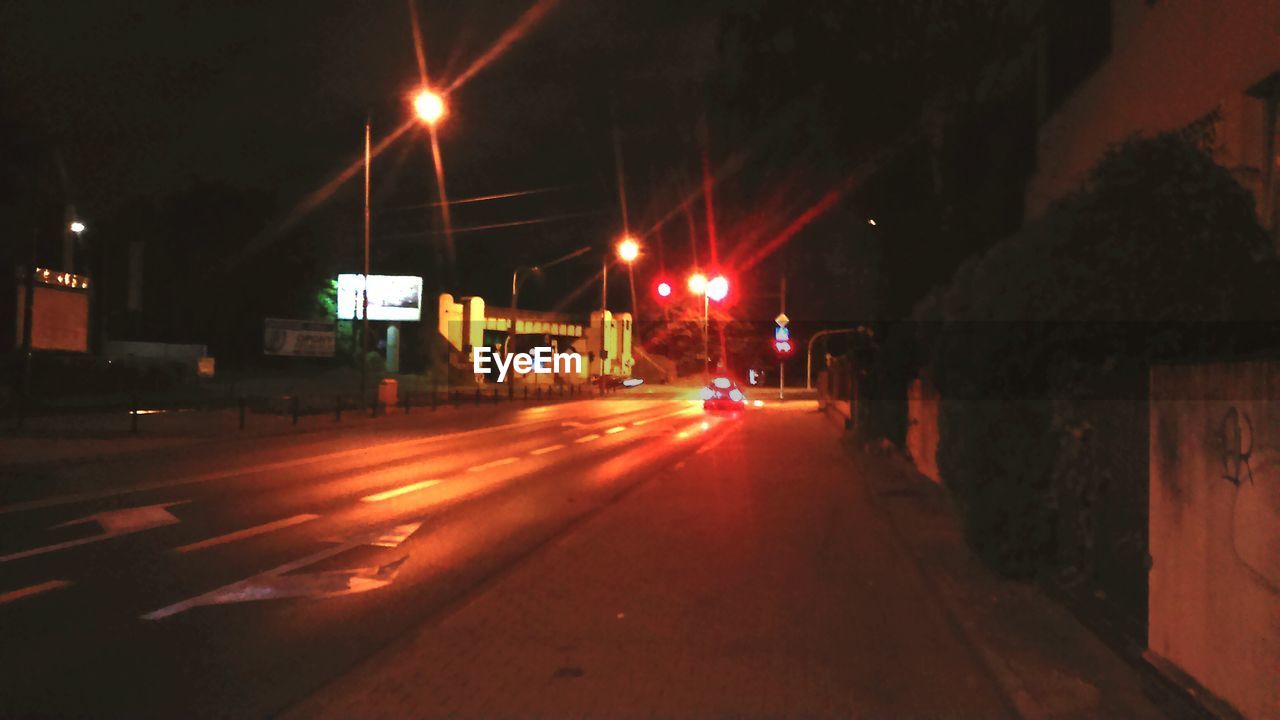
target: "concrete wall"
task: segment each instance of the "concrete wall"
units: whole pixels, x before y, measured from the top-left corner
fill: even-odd
[[[1222,115],[1215,158],[1257,193],[1261,188],[1258,171],[1263,162],[1262,102],[1245,95],[1246,90],[1280,68],[1280,0],[1168,0],[1152,4],[1143,0],[1114,0],[1112,54],[1041,127],[1038,138],[1036,171],[1028,184],[1026,208],[1029,219],[1040,215],[1053,201],[1079,188],[1087,173],[1109,147],[1137,133],[1147,134],[1179,129],[1219,108]]]
[[[1251,718],[1279,718],[1280,660],[1280,361],[1222,364],[1155,367],[1151,373],[1150,447],[1150,553],[1154,562],[1149,577],[1148,649]]]
[[[918,471],[935,482],[942,483],[937,464],[937,451],[939,443],[939,394],[929,381],[923,377],[913,380],[908,390],[908,424],[906,441],[907,449]]]

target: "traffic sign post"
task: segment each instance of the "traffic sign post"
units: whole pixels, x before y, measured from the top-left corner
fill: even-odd
[[[780,286],[780,313],[775,319],[776,326],[775,331],[775,348],[779,353],[779,400],[783,400],[785,395],[784,384],[785,362],[785,356],[790,350],[790,333],[787,327],[789,320],[785,312],[786,278],[782,276]]]

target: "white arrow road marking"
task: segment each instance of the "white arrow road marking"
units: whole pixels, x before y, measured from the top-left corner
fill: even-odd
[[[96,522],[102,527],[104,532],[97,535],[35,548],[0,557],[0,562],[6,562],[97,542],[124,535],[178,523],[181,520],[169,512],[167,508],[189,502],[188,500],[178,501],[138,507],[105,511],[81,518],[51,526],[50,529],[58,529],[88,522]]]
[[[440,484],[441,480],[428,480],[414,483],[382,492],[366,496],[362,498],[362,502],[379,502]]]
[[[193,543],[174,548],[174,552],[185,553],[210,547],[237,541],[300,524],[321,517],[314,514],[300,514],[290,517],[247,528]]]
[[[141,616],[145,620],[160,620],[200,606],[297,597],[327,598],[370,591],[390,585],[409,555],[380,566],[290,575],[292,572],[355,548],[366,545],[395,548],[399,546],[421,526],[420,521],[379,529],[343,543],[192,598],[161,608]]]
[[[550,453],[564,448],[567,445],[561,444],[557,444],[549,446],[530,451],[530,454],[535,456]]]
[[[518,461],[518,458],[514,457],[508,457],[496,460],[469,468],[469,472],[478,472],[514,463]]]
[[[14,601],[23,598],[70,586],[73,582],[58,579],[60,580],[52,580],[18,589],[0,594],[0,605],[6,604]]]

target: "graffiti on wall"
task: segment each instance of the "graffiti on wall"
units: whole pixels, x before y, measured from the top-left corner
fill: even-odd
[[[1247,478],[1252,484],[1253,474],[1250,460],[1253,450],[1253,423],[1248,413],[1239,412],[1233,405],[1224,415],[1220,423],[1219,431],[1221,444],[1224,479],[1236,486],[1240,486],[1242,478]]]

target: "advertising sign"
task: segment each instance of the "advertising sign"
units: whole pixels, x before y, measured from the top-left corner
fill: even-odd
[[[381,321],[403,321],[416,322],[420,320],[421,314],[423,279],[417,276],[370,275],[368,293],[369,319]],[[339,319],[345,320],[362,319],[364,276],[360,274],[340,274],[338,278],[337,313]]]
[[[330,322],[267,318],[264,321],[264,333],[263,350],[265,355],[303,357],[334,357],[336,348],[336,336],[334,324]]]
[[[36,350],[50,350],[80,352],[88,352],[89,296],[85,290],[37,282],[35,287],[32,317],[32,348]],[[25,289],[20,283],[17,288],[17,300],[16,345],[21,346],[25,308]]]

